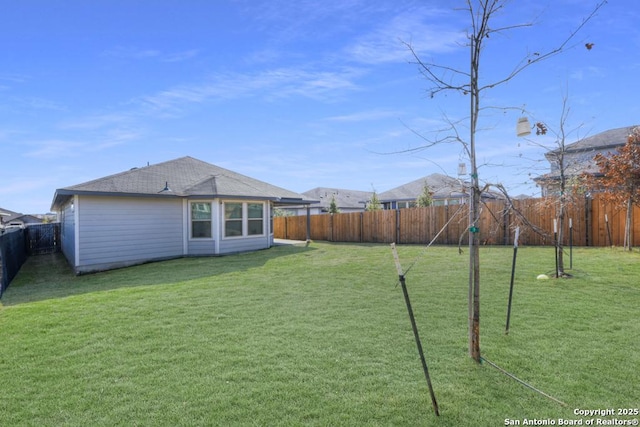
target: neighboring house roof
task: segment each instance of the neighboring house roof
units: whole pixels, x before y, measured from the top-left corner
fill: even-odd
[[[6,209],[0,207],[0,216],[4,219],[14,218],[15,217],[20,216],[23,214]]]
[[[637,125],[613,129],[602,132],[593,136],[581,139],[564,147],[564,157],[563,161],[565,177],[575,176],[585,173],[593,174],[598,173],[598,168],[594,160],[595,155],[599,153],[604,155],[613,154],[621,147],[625,145],[629,136]],[[558,157],[563,153],[561,148],[558,148],[545,153],[545,157],[551,163],[551,171],[533,179],[542,186],[546,182],[554,181],[560,179],[560,169]]]
[[[0,208],[0,223],[5,225],[12,224],[18,224],[22,225],[27,224],[41,223],[42,219],[32,215],[24,214],[16,212],[6,209]]]
[[[343,209],[364,209],[366,203],[371,197],[373,193],[372,192],[322,187],[318,187],[302,193],[305,197],[318,201],[318,202],[311,205],[313,207],[318,205],[327,210],[329,209],[332,200],[335,196],[335,201],[338,208]]]
[[[27,214],[23,215],[22,214],[11,220],[17,222],[21,222],[24,224],[38,224],[43,222],[43,220],[33,215],[31,215]]]
[[[14,212],[6,209],[0,208],[0,227],[4,227],[4,225],[9,223],[11,219],[12,219],[21,214]]]
[[[631,126],[608,130],[592,136],[578,140],[578,141],[565,146],[565,152],[590,151],[596,149],[617,148],[623,145],[627,142],[627,138],[638,125]],[[557,149],[549,152],[548,154],[554,153],[557,154],[561,149]]]
[[[451,198],[460,198],[467,194],[463,189],[463,185],[465,190],[469,188],[469,183],[463,183],[459,180],[439,173],[435,173],[384,192],[379,194],[378,197],[381,202],[405,200],[416,200],[418,196],[422,193],[426,183],[434,199]]]
[[[248,198],[262,200],[271,200],[285,204],[289,203],[306,204],[310,202],[302,195],[194,158],[188,156],[153,165],[133,169],[73,186],[57,189],[52,204],[52,210],[58,208],[70,197],[74,195],[144,196],[165,197],[223,197]]]

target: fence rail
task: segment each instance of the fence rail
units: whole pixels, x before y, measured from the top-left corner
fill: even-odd
[[[394,243],[405,244],[425,244],[435,239],[434,243],[447,245],[468,244],[468,205],[453,205],[380,211],[315,215],[310,217],[310,239],[340,242]],[[550,198],[513,200],[511,205],[506,201],[482,203],[479,226],[482,244],[501,245],[513,244],[513,230],[520,225],[519,243],[523,245],[554,245],[553,226],[558,213],[557,200]],[[563,230],[563,243],[568,244],[571,224],[572,241],[575,246],[623,246],[626,211],[622,208],[607,204],[597,195],[592,198],[577,200],[567,206]],[[302,240],[307,238],[307,216],[302,216],[274,217],[274,238]],[[640,246],[640,208],[635,206],[632,215],[632,246]]]

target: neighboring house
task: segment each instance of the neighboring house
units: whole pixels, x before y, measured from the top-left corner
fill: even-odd
[[[365,210],[366,202],[371,198],[372,192],[321,187],[318,187],[302,193],[307,199],[314,200],[309,206],[311,215],[329,213],[331,203],[334,199],[340,213],[361,212]],[[287,213],[295,215],[306,215],[306,207],[302,206],[284,208]]]
[[[417,198],[422,194],[426,184],[432,195],[432,205],[436,206],[464,204],[468,202],[470,191],[470,184],[461,180],[438,173],[435,173],[430,175],[416,180],[379,194],[378,197],[384,209],[400,209],[404,208],[415,207]],[[490,200],[498,198],[495,193],[483,192],[483,200]]]
[[[608,155],[615,154],[619,148],[626,144],[629,135],[636,126],[632,126],[608,130],[590,137],[585,138],[571,144],[565,145],[564,150],[560,148],[547,152],[545,156],[550,165],[550,172],[533,179],[541,189],[542,196],[557,195],[560,190],[561,170],[560,159],[562,158],[565,178],[569,181],[583,174],[598,174],[598,168],[594,160],[596,154]]]
[[[52,210],[57,211],[61,224],[61,250],[77,273],[105,270],[152,261],[186,256],[227,254],[268,248],[273,245],[272,215],[275,206],[292,204],[301,205],[309,203],[302,195],[190,157],[183,157],[171,161],[139,168],[76,185],[55,190]]]
[[[28,215],[11,211],[6,209],[0,208],[0,229],[9,228],[23,228],[30,224],[39,224],[43,222],[42,219],[32,215]]]

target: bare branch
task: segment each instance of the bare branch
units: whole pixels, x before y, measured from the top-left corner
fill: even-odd
[[[555,48],[547,52],[543,53],[534,52],[526,57],[505,77],[492,83],[479,88],[479,92],[505,83],[509,81],[526,69],[535,64],[550,58],[564,51],[569,44],[589,21],[593,18],[602,7],[607,4],[607,0],[601,0],[594,8],[588,16],[584,18],[580,24],[573,30],[569,33],[568,37]]]
[[[434,84],[434,87],[429,90],[431,99],[439,92],[448,90],[459,91],[466,94],[469,90],[469,85],[468,83],[456,86],[451,84],[451,79],[447,79],[447,75],[457,75],[468,78],[470,74],[451,67],[445,66],[423,61],[410,43],[405,42],[401,40],[401,41],[408,49],[412,55],[415,61],[414,64],[418,65],[421,73],[426,79]]]
[[[396,154],[403,154],[420,152],[434,146],[442,144],[460,143],[464,146],[465,145],[464,141],[457,133],[457,126],[459,122],[452,122],[445,118],[450,127],[448,128],[441,129],[431,132],[437,135],[433,138],[430,138],[410,127],[402,121],[401,122],[409,131],[425,142],[425,144],[415,147],[389,152],[372,152],[375,154],[387,155]],[[446,134],[446,137],[440,137],[439,134]],[[456,135],[451,135],[452,130]]]

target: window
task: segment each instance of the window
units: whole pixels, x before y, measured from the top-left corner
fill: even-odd
[[[416,207],[416,202],[412,201],[411,202],[407,201],[403,202],[397,202],[397,207],[398,209],[402,209]]]
[[[264,205],[261,203],[248,203],[248,235],[263,235],[263,211]]]
[[[191,203],[191,238],[212,238],[212,217],[211,204],[199,202],[197,203]]]
[[[264,215],[265,203],[224,202],[224,237],[228,238],[248,236],[265,235]]]
[[[225,237],[234,237],[243,235],[243,203],[225,203]]]

